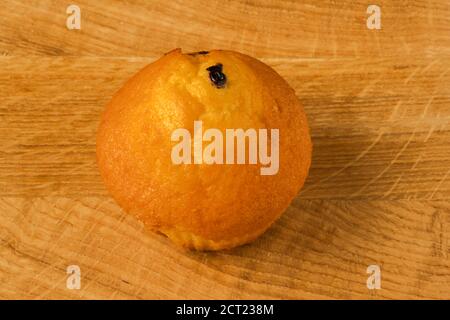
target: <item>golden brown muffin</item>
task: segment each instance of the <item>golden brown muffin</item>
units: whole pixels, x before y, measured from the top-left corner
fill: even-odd
[[[124,210],[141,220],[148,229],[159,231],[181,246],[203,250],[215,250],[229,248],[252,241],[265,231],[285,210],[304,184],[310,165],[312,148],[306,116],[292,88],[269,66],[249,56],[232,51],[218,50],[188,54],[183,54],[179,48],[147,66],[130,79],[114,96],[103,113],[97,136],[97,161],[103,179],[110,193]],[[177,142],[172,141],[171,136],[175,129],[184,128],[194,135],[193,121],[202,121],[204,131],[211,127],[224,131],[231,128],[253,129],[279,129],[279,167],[276,174],[261,175],[262,164],[203,164],[174,164],[171,157],[172,151]]]

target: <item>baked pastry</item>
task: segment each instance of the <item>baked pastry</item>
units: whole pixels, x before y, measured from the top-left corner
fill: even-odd
[[[200,250],[215,250],[234,247],[252,241],[264,232],[285,210],[304,184],[310,166],[312,147],[305,113],[293,90],[282,77],[267,65],[249,56],[237,52],[222,50],[184,54],[177,48],[145,67],[124,84],[108,104],[102,116],[97,135],[97,162],[102,177],[110,193],[122,208],[143,222],[148,229],[161,232],[179,245]],[[243,129],[245,150],[239,143],[237,136],[228,135],[230,129]],[[181,148],[181,143],[190,141],[193,147]],[[266,143],[266,155],[262,152]]]

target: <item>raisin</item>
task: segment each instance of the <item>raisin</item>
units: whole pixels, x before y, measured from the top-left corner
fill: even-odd
[[[226,75],[222,72],[223,67],[224,66],[220,63],[217,64],[209,67],[205,70],[209,71],[209,75],[210,79],[214,85],[218,88],[224,88],[226,84],[227,80],[227,79]]]

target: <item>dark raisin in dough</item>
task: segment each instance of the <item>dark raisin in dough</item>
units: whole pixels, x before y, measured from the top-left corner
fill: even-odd
[[[214,85],[218,88],[224,88],[226,84],[227,80],[227,78],[225,74],[224,74],[222,70],[224,66],[220,63],[217,64],[207,68],[206,70],[209,71],[209,76],[212,83]]]

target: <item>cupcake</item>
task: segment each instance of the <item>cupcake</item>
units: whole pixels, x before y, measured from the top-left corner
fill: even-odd
[[[111,195],[124,210],[141,221],[147,229],[165,234],[175,243],[183,247],[201,250],[216,250],[230,248],[250,242],[266,231],[280,216],[299,192],[307,176],[311,161],[312,145],[305,113],[294,91],[280,75],[261,61],[234,51],[218,50],[184,54],[179,48],[148,65],[126,82],[107,105],[101,119],[97,135],[97,161],[102,178]]]

